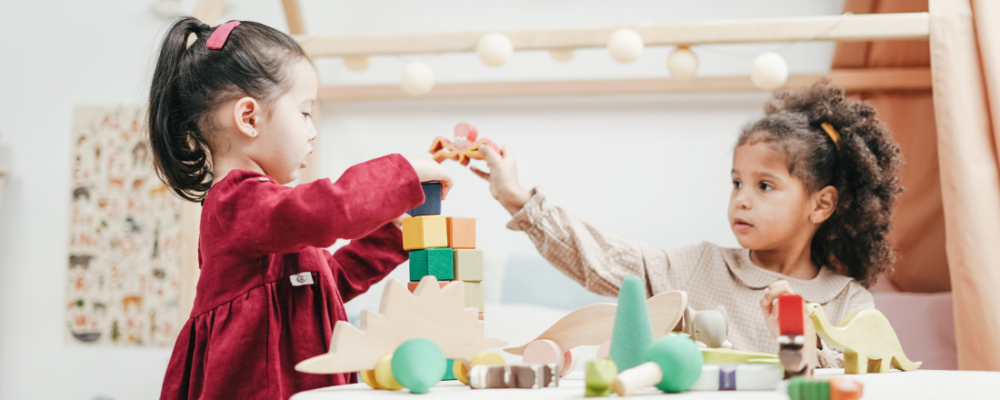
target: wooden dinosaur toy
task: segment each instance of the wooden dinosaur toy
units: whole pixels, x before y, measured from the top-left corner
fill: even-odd
[[[339,321],[335,324],[328,353],[316,356],[300,362],[295,367],[296,371],[317,374],[328,374],[374,370],[384,356],[394,354],[398,347],[409,340],[418,338],[429,340],[439,347],[445,358],[471,360],[478,353],[491,347],[506,346],[508,341],[498,338],[485,336],[484,323],[478,319],[478,309],[464,307],[464,281],[452,281],[442,288],[434,276],[428,275],[423,277],[413,293],[398,281],[389,278],[384,290],[378,313],[370,310],[362,310],[359,330],[347,321]]]
[[[880,373],[888,371],[890,366],[905,371],[912,371],[918,369],[922,363],[910,361],[905,355],[894,331],[887,319],[880,311],[873,309],[861,309],[852,311],[843,317],[835,327],[831,325],[820,304],[811,303],[806,306],[807,313],[812,321],[818,335],[832,348],[844,352],[845,374],[863,374],[867,372]]]

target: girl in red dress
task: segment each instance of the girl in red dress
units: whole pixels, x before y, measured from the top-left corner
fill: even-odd
[[[357,381],[353,374],[313,375],[296,372],[293,367],[304,359],[327,352],[335,321],[346,319],[343,303],[362,293],[405,260],[398,220],[406,211],[424,202],[420,181],[442,181],[445,194],[453,183],[448,173],[432,160],[389,155],[351,167],[334,183],[326,178],[294,187],[281,186],[297,179],[316,133],[309,114],[317,94],[317,76],[303,51],[290,36],[258,23],[234,21],[212,28],[191,17],[175,22],[163,42],[150,91],[149,129],[155,167],[162,180],[181,198],[202,202],[199,247],[201,274],[192,313],[178,336],[162,388],[161,399],[286,399],[296,392]],[[324,250],[338,239],[351,239],[351,243],[332,254]],[[197,39],[187,47],[188,35]]]

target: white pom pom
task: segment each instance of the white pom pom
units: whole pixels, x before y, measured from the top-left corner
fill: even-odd
[[[607,42],[607,49],[611,56],[617,61],[621,63],[629,63],[633,61],[641,55],[644,45],[642,38],[636,31],[626,28],[614,31]]]
[[[422,62],[412,62],[404,68],[401,79],[401,86],[404,91],[413,96],[420,96],[429,92],[434,87],[434,76],[433,72],[428,65]]]
[[[366,56],[343,56],[343,61],[346,67],[351,70],[357,72],[365,71],[369,68],[370,64],[369,58]]]
[[[481,37],[477,45],[477,52],[479,57],[484,64],[493,67],[501,66],[509,60],[513,51],[513,46],[509,38],[500,33],[494,32]]]
[[[698,67],[699,63],[697,56],[692,51],[685,47],[679,47],[668,56],[667,63],[668,70],[673,78],[683,80],[687,80],[694,77]]]
[[[754,85],[759,88],[765,90],[771,90],[781,87],[787,81],[788,75],[788,67],[786,61],[778,54],[771,52],[767,52],[758,56],[753,62],[751,72],[751,79]]]
[[[574,49],[570,48],[561,48],[559,49],[553,49],[549,50],[549,55],[555,60],[559,62],[567,62],[573,59],[575,54]]]

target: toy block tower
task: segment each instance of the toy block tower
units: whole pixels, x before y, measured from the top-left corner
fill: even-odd
[[[410,282],[407,288],[413,293],[422,277],[429,275],[435,276],[442,288],[453,280],[464,281],[465,308],[478,308],[480,320],[484,320],[483,255],[481,250],[476,249],[475,219],[464,217],[446,217],[441,215],[441,184],[437,182],[426,182],[422,184],[425,196],[425,203],[407,213],[412,216],[402,220],[403,248],[409,251],[409,268]],[[444,380],[455,379],[450,372],[453,360],[449,360]]]

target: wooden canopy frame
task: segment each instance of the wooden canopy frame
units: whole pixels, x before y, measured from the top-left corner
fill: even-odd
[[[806,41],[860,41],[906,39],[928,39],[930,31],[929,13],[914,13],[846,15],[749,20],[694,22],[628,26],[639,33],[647,46]],[[690,92],[756,91],[748,76],[694,78],[690,80],[669,79],[563,80],[512,82],[437,84],[429,94],[419,97],[408,96],[398,85],[338,86],[326,85],[319,88],[319,101],[348,101],[574,95],[585,95]],[[486,32],[471,32],[346,36],[318,36],[305,34],[299,0],[282,0],[289,31],[311,58],[397,54],[416,54],[475,51],[475,45]],[[931,73],[929,68],[889,68],[885,69],[834,69],[825,75],[791,75],[783,88],[806,86],[823,77],[853,92],[865,91],[931,89]],[[612,27],[502,31],[511,41],[515,50],[532,50],[594,48],[603,48],[612,31],[626,26]],[[185,201],[183,216],[180,302],[182,315],[190,314],[199,273],[197,251],[201,205]],[[199,0],[193,16],[210,25],[215,25],[225,5],[225,0]],[[309,182],[319,177],[319,151],[314,151],[301,175],[301,182]],[[319,131],[320,107],[316,104],[313,111],[313,120]]]

